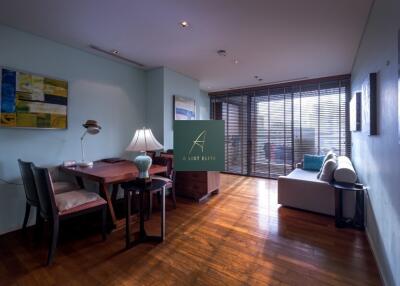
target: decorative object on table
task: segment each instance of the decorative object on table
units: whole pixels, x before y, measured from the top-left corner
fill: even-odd
[[[377,135],[377,73],[370,73],[363,83],[362,86],[362,131],[370,135]]]
[[[85,124],[81,125],[86,129],[81,137],[81,151],[82,161],[78,163],[79,166],[84,167],[89,167],[93,166],[93,162],[89,161],[85,161],[84,144],[84,139],[87,134],[94,135],[98,134],[100,132],[101,128],[102,127],[97,124],[97,121],[93,120],[87,120]]]
[[[195,120],[196,116],[196,111],[195,100],[178,96],[174,95],[174,105],[173,103],[174,109],[174,119],[177,120]]]
[[[361,131],[361,97],[362,93],[361,92],[357,92],[352,98],[350,101],[350,131]]]
[[[146,151],[154,151],[162,149],[164,147],[157,140],[152,133],[151,129],[146,129],[144,126],[142,129],[138,129],[135,133],[131,142],[125,151],[135,151],[142,152],[142,154],[138,156],[134,159],[134,162],[137,167],[139,171],[139,175],[138,178],[149,178],[149,173],[148,171],[152,163],[152,158],[146,155]]]
[[[68,85],[67,81],[55,79],[39,75],[7,68],[0,68],[1,77],[0,110],[0,126],[4,127],[58,129],[67,129],[67,124]]]

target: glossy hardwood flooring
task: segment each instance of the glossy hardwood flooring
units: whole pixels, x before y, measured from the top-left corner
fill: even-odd
[[[102,243],[99,229],[85,222],[75,221],[61,227],[61,237],[54,263],[51,267],[43,267],[46,254],[46,245],[35,246],[31,241],[32,235],[24,236],[19,232],[0,237],[0,285],[191,285],[381,285],[377,268],[364,232],[348,229],[340,230],[335,228],[333,218],[297,210],[279,207],[276,203],[277,199],[277,181],[228,175],[222,175],[222,183],[220,193],[205,203],[199,204],[179,199],[177,209],[172,209],[171,204],[167,204],[167,240],[161,244],[143,244],[128,250],[124,250],[124,220],[120,220],[116,231],[112,232],[106,241]],[[158,230],[159,215],[154,214],[150,221],[146,223],[149,232]]]

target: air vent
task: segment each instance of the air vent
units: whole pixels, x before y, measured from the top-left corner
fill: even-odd
[[[296,78],[285,80],[272,82],[256,84],[253,85],[241,86],[230,88],[227,90],[233,90],[240,89],[257,87],[262,86],[266,86],[278,84],[288,83],[298,81],[310,79],[307,77],[299,77],[301,78]],[[258,77],[259,76],[254,76],[255,79],[259,81],[263,81],[264,80]]]
[[[136,66],[144,68],[146,66],[142,64],[132,60],[124,57],[119,54],[118,52],[116,53],[115,54],[115,50],[110,51],[106,50],[103,49],[94,45],[90,45],[89,47],[97,51],[108,55],[119,59],[130,63],[136,65]]]

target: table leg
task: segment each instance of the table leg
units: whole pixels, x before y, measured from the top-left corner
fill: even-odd
[[[113,229],[114,228],[116,227],[116,218],[109,191],[109,185],[107,184],[100,183],[100,187],[99,185],[100,190],[100,194],[104,194],[103,195],[106,200],[108,205],[108,209],[111,217]]]
[[[343,202],[342,197],[342,190],[340,189],[335,189],[335,223],[336,227],[341,227],[343,226],[342,207],[343,209],[342,202]]]
[[[111,202],[112,200],[113,205],[116,205],[118,192],[119,190],[119,184],[113,184],[111,198]]]
[[[125,190],[124,193],[126,209],[126,232],[125,236],[126,240],[126,249],[128,249],[131,245],[131,239],[130,241],[131,235],[130,225],[131,209],[131,193],[129,190]]]
[[[144,239],[146,236],[146,234],[144,226],[144,221],[145,217],[144,212],[145,212],[144,201],[144,191],[140,191],[139,194],[139,214],[140,226],[139,235],[140,239]]]
[[[164,186],[161,190],[161,241],[164,241],[165,237],[165,188]]]
[[[355,214],[353,220],[353,226],[358,229],[363,230],[364,228],[364,193],[362,189],[356,191],[356,209]]]

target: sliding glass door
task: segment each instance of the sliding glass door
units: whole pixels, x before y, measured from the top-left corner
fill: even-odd
[[[225,120],[225,132],[226,172],[239,174],[272,178],[287,174],[292,171],[296,163],[300,162],[304,154],[324,154],[330,150],[342,155],[349,153],[349,148],[348,103],[350,88],[350,83],[348,77],[335,80],[326,80],[280,87],[268,87],[244,90],[236,92],[224,92],[211,95],[211,118]]]

